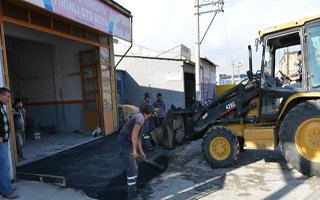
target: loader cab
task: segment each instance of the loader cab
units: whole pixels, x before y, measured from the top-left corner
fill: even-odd
[[[316,19],[310,22],[297,22],[290,28],[285,28],[281,27],[269,32],[264,35],[260,34],[263,45],[263,50],[261,66],[260,103],[260,116],[261,120],[270,121],[276,120],[284,104],[289,96],[298,93],[303,93],[315,91],[320,91],[320,19]],[[300,78],[297,81],[297,77],[291,78],[296,73],[298,73]],[[298,57],[299,52],[301,52],[301,58]],[[299,27],[299,23],[302,23]]]
[[[263,120],[273,120],[277,119],[277,114],[281,106],[282,100],[295,93],[305,91],[305,84],[303,80],[298,80],[292,81],[289,77],[293,74],[298,73],[299,69],[303,64],[299,62],[297,58],[298,53],[302,48],[303,41],[301,36],[303,31],[297,27],[296,29],[269,35],[265,38],[263,49],[261,74],[260,95],[260,118]],[[305,70],[301,71],[299,76],[303,77]],[[300,61],[303,62],[304,58]]]

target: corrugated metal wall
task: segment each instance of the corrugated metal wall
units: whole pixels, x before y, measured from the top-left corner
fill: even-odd
[[[144,97],[144,93],[148,92],[152,94],[152,101],[155,101],[157,93],[162,93],[163,99],[166,104],[167,109],[173,104],[179,107],[185,107],[184,82],[183,61],[179,60],[153,59],[145,58],[129,57],[125,57],[119,65],[117,69],[125,70],[126,72],[124,77],[125,83],[125,103],[134,105],[139,106]],[[116,59],[120,59],[117,56]]]

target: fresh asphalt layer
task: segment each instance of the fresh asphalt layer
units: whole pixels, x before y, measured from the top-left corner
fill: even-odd
[[[122,172],[119,176],[112,178],[108,185],[104,186],[99,192],[97,195],[97,198],[106,200],[113,199],[127,199],[126,192],[126,172]],[[148,182],[159,175],[164,172],[167,166],[168,165],[165,165],[165,169],[160,169],[157,167],[149,164],[145,162],[140,162],[139,167],[138,187],[140,189],[141,189],[145,188]],[[163,155],[154,160],[160,163],[168,163],[168,157],[167,157]],[[141,192],[141,197],[142,195],[143,199],[147,199],[146,195],[142,193]]]
[[[116,200],[126,199],[126,175],[124,165],[121,160],[116,145],[116,134],[114,134],[85,144],[34,162],[18,167],[16,172],[25,173],[42,174],[47,175],[62,176],[66,178],[67,187],[83,191],[90,197],[98,199],[118,199]],[[144,162],[139,162],[139,171],[138,188],[143,189],[150,180],[164,172],[165,170]],[[168,159],[163,150],[156,147],[154,152],[147,152],[147,155],[152,158],[156,158],[155,160],[167,167]]]

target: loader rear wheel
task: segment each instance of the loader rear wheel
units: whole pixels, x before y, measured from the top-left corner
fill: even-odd
[[[319,174],[320,170],[320,104],[320,100],[309,100],[301,103],[288,112],[281,125],[280,130],[280,140],[281,148],[282,152],[288,163],[289,163],[296,169],[302,173],[311,176]]]
[[[221,126],[219,126],[208,131],[203,138],[202,147],[202,152],[205,159],[212,167],[227,167],[233,164],[234,161],[238,158],[239,152],[239,143],[236,136],[233,134],[231,130],[225,127]]]

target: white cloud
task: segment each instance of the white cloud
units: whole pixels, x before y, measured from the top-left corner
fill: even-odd
[[[254,45],[255,38],[258,38],[258,30],[309,16],[317,15],[319,11],[320,1],[316,0],[248,0],[236,1],[238,0],[225,0],[224,13],[219,13],[214,20],[201,46],[201,56],[208,58],[220,66],[217,72],[229,73],[232,68],[232,61],[238,62],[243,60],[243,65],[247,67],[248,59],[247,48],[248,44]],[[195,31],[194,0],[164,0],[160,1],[152,0],[117,0],[119,4],[130,10],[133,16],[133,42],[151,49],[160,50],[166,50],[183,43],[194,51]],[[201,38],[213,16],[213,13],[200,16]],[[259,69],[261,54],[260,53],[254,53],[254,63],[255,69]],[[244,68],[243,72],[248,69]]]

